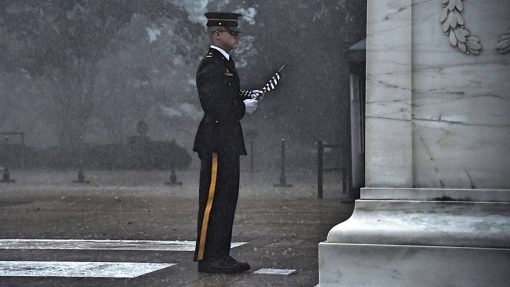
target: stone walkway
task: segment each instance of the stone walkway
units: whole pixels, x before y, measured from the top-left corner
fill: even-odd
[[[238,259],[249,262],[253,268],[248,272],[235,275],[214,275],[198,273],[190,251],[147,250],[143,248],[130,250],[58,249],[2,249],[0,244],[0,261],[99,262],[127,263],[176,264],[133,278],[19,277],[3,277],[0,264],[0,286],[252,286],[316,286],[318,282],[318,243],[325,240],[330,228],[349,217],[352,211],[352,204],[342,204],[338,198],[331,198],[321,201],[316,199],[314,190],[304,191],[295,189],[297,195],[293,195],[293,188],[271,195],[267,183],[246,190],[242,187],[234,229],[233,241],[249,243],[233,248],[231,254]],[[196,201],[191,184],[176,188],[160,185],[156,188],[150,184],[126,186],[104,185],[91,185],[83,186],[53,182],[38,184],[20,181],[14,185],[0,185],[0,239],[78,239],[113,240],[191,241],[195,239],[196,220]],[[296,273],[289,276],[259,275],[253,272],[262,268],[296,269]],[[184,182],[192,180],[184,176]]]

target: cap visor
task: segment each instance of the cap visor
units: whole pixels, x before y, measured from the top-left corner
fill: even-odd
[[[237,32],[237,33],[241,33],[241,29],[240,31],[239,27],[233,27],[223,26],[230,31]]]

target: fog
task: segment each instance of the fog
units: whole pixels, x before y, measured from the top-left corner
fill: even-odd
[[[341,146],[331,157],[346,161],[349,143],[349,68],[347,56],[349,47],[365,38],[366,4],[361,1],[296,1],[292,0],[270,1],[212,1],[156,0],[146,1],[124,0],[109,1],[65,0],[45,0],[33,1],[1,0],[0,5],[0,132],[4,133],[0,150],[0,166],[17,164],[19,152],[8,148],[7,144],[20,143],[20,136],[6,132],[23,132],[25,149],[21,166],[67,168],[85,164],[89,168],[170,168],[153,162],[146,166],[127,163],[123,161],[140,161],[140,155],[107,163],[90,162],[92,157],[103,158],[113,156],[112,150],[123,151],[120,156],[138,152],[132,148],[122,149],[140,139],[160,144],[161,153],[151,153],[153,157],[170,157],[182,169],[196,167],[198,160],[191,150],[195,132],[202,115],[195,84],[195,73],[200,60],[208,49],[204,11],[235,11],[243,14],[241,45],[233,54],[241,79],[241,86],[246,89],[261,88],[280,66],[286,65],[281,81],[276,90],[266,95],[255,114],[245,116],[242,122],[248,150],[253,142],[252,152],[257,168],[277,168],[280,163],[280,138],[286,139],[286,154],[289,166],[310,167],[316,156],[316,141],[320,139]],[[171,145],[171,153],[186,153],[177,159],[164,150]],[[242,161],[245,169],[248,165],[247,158]]]

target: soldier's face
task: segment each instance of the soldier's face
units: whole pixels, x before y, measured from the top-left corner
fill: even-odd
[[[219,40],[219,44],[223,46],[224,50],[229,51],[234,49],[237,48],[239,41],[239,34],[237,33],[232,32],[228,31],[218,31],[219,35],[218,40]]]

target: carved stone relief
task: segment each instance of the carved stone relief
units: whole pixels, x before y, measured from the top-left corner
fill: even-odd
[[[464,24],[464,19],[461,13],[463,12],[464,6],[462,0],[441,0],[443,9],[441,10],[440,20],[443,25],[442,27],[444,32],[449,36],[449,40],[451,45],[457,48],[464,53],[476,55],[480,54],[482,47],[480,43],[480,40],[477,36],[471,35],[470,31],[465,28]]]
[[[506,54],[506,53],[510,52],[510,30],[509,32],[498,37],[498,43],[496,47],[497,51],[502,54]]]
[[[478,55],[480,54],[482,47],[479,37],[472,35],[469,30],[465,28],[465,22],[462,13],[464,7],[463,0],[441,0],[442,8],[440,16],[440,21],[442,25],[443,32],[449,37],[450,44],[462,52],[467,54]],[[498,42],[495,49],[501,54],[505,54],[510,52],[510,32],[502,35],[498,38]]]

